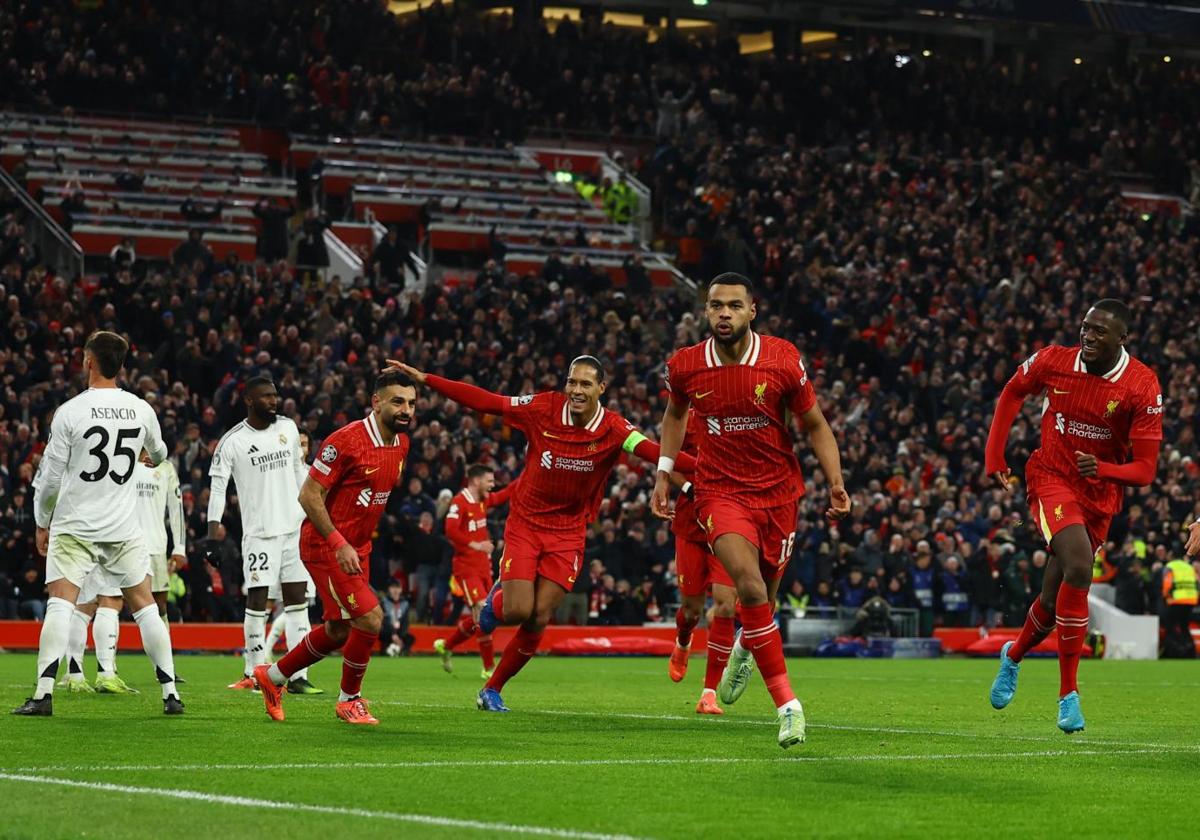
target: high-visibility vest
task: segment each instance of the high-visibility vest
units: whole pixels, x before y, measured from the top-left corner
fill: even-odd
[[[1169,580],[1164,580],[1164,597],[1167,605],[1196,605],[1200,599],[1197,584],[1197,575],[1190,563],[1177,559],[1168,563],[1166,567],[1166,573],[1170,575]]]

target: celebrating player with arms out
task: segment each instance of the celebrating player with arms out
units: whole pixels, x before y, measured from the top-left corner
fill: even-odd
[[[322,601],[324,624],[316,626],[276,664],[256,666],[253,679],[261,690],[267,712],[274,720],[284,720],[283,687],[293,675],[341,648],[343,655],[341,690],[336,708],[337,717],[350,724],[379,724],[359,691],[382,625],[382,609],[369,583],[368,564],[373,534],[394,486],[398,484],[409,448],[409,438],[401,432],[412,422],[417,397],[414,382],[400,372],[387,372],[376,378],[371,411],[364,419],[347,424],[330,435],[315,458],[299,497],[307,517],[301,529],[301,554]]]
[[[1162,438],[1162,394],[1156,375],[1123,348],[1131,321],[1131,310],[1118,300],[1106,299],[1097,302],[1083,318],[1079,347],[1049,346],[1028,357],[1000,394],[987,443],[985,472],[1007,493],[1012,490],[1005,454],[1008,433],[1026,397],[1044,393],[1040,447],[1033,452],[1026,466],[1027,495],[1032,514],[1052,553],[1041,594],[1032,604],[1019,638],[1002,646],[1000,669],[991,689],[992,706],[1004,709],[1015,695],[1019,662],[1058,625],[1060,684],[1058,727],[1068,734],[1085,729],[1078,691],[1077,670],[1088,625],[1088,596],[1095,553],[1104,545],[1112,516],[1120,510],[1125,486],[1147,486],[1156,474],[1159,445]]]
[[[597,515],[607,477],[624,450],[651,461],[659,456],[659,447],[621,417],[600,407],[600,398],[607,388],[602,364],[593,356],[580,356],[570,363],[564,392],[547,392],[517,397],[500,396],[476,387],[422,372],[397,361],[388,364],[472,410],[503,416],[506,422],[524,432],[528,442],[526,464],[515,489],[506,526],[500,585],[489,593],[477,622],[482,633],[491,633],[498,624],[521,625],[501,656],[501,662],[478,695],[477,707],[484,711],[507,712],[500,693],[504,686],[532,658],[549,622],[579,573],[588,525]],[[680,470],[688,471],[692,459],[680,460]]]
[[[732,580],[708,545],[708,537],[697,520],[691,492],[678,497],[672,528],[675,538],[675,552],[679,587],[682,603],[676,615],[677,635],[675,648],[669,660],[668,673],[673,682],[680,682],[687,672],[692,634],[704,612],[708,593],[711,588],[714,604],[714,613],[709,628],[706,672],[701,696],[696,707],[696,714],[724,714],[716,700],[716,689],[731,653],[734,640],[734,620],[736,604],[736,592]],[[685,436],[681,451],[694,457],[697,452],[700,427],[694,411],[689,410]]]
[[[850,499],[844,487],[836,439],[821,412],[797,349],[790,342],[753,332],[749,327],[756,313],[751,282],[740,274],[724,273],[709,282],[706,314],[714,336],[698,344],[677,351],[668,363],[667,378],[671,396],[662,423],[662,451],[653,500],[655,514],[670,517],[668,478],[684,439],[689,404],[703,425],[694,483],[696,517],[707,532],[707,540],[734,583],[741,606],[742,636],[732,655],[720,688],[722,701],[733,703],[746,687],[750,654],[758,665],[778,712],[778,743],[785,748],[805,741],[804,712],[789,683],[781,638],[772,613],[775,596],[793,546],[798,503],[804,487],[792,440],[789,412],[801,418],[831,489],[830,518],[842,518],[850,512]]]
[[[441,658],[446,673],[452,672],[452,650],[470,638],[478,631],[478,621],[487,593],[493,588],[492,554],[494,546],[488,531],[487,510],[504,505],[516,484],[511,484],[499,491],[493,491],[495,472],[486,465],[474,464],[467,471],[467,485],[453,497],[445,518],[445,533],[453,548],[451,591],[464,600],[470,612],[462,615],[451,639],[435,639],[434,648]],[[494,649],[491,634],[480,632],[477,639],[483,666],[482,679],[490,678],[494,670]]]

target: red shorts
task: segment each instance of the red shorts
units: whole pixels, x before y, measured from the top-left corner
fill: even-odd
[[[331,560],[306,560],[305,565],[311,576],[323,607],[322,618],[327,621],[349,620],[369,613],[379,605],[378,599],[370,586],[368,562],[360,557],[362,571],[358,574],[350,575],[343,572],[336,562]]]
[[[1035,525],[1048,546],[1055,535],[1070,525],[1082,525],[1086,530],[1094,553],[1105,545],[1112,518],[1112,514],[1081,505],[1072,487],[1064,481],[1052,479],[1031,479],[1027,475],[1027,496]]]
[[[554,531],[538,530],[526,522],[509,518],[504,535],[504,549],[500,567],[500,580],[534,580],[541,577],[556,583],[568,592],[572,590],[580,570],[584,551],[586,532],[582,528],[578,531]]]
[[[720,561],[711,551],[706,543],[676,538],[676,564],[679,590],[683,596],[698,596],[706,593],[710,585],[717,584],[733,588],[734,584]]]
[[[798,506],[795,501],[764,509],[752,509],[726,496],[703,496],[696,499],[697,518],[706,532],[710,546],[715,544],[718,538],[726,534],[738,534],[754,545],[759,551],[760,567],[764,580],[774,580],[782,577],[791,555],[794,543]]]
[[[451,576],[450,583],[450,591],[455,597],[462,598],[469,608],[486,598],[494,584],[492,576],[470,575],[462,576],[456,574]]]

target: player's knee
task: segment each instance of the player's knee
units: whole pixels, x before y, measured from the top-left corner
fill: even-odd
[[[1081,589],[1085,589],[1089,587],[1092,580],[1093,572],[1091,564],[1064,564],[1063,575],[1063,579],[1065,583],[1075,588]]]
[[[518,603],[509,603],[507,600],[504,604],[504,623],[509,625],[524,624],[531,618],[533,611],[530,605]]]
[[[492,642],[492,634],[481,634],[477,636],[477,642],[482,643]]]
[[[356,619],[353,623],[358,629],[371,634],[378,635],[382,627],[382,610],[377,607],[370,612]]]
[[[115,610],[119,612],[123,607],[124,603],[122,598],[118,597],[105,596],[101,595],[98,599],[98,603],[99,607]]]
[[[267,599],[268,589],[265,587],[256,587],[247,590],[246,601],[246,608],[258,611],[265,611],[267,604]]]
[[[349,635],[349,631],[350,627],[349,622],[341,621],[335,622],[326,622],[325,627],[327,636],[340,646],[345,643]]]
[[[716,600],[714,603],[714,616],[722,618],[733,618],[736,612],[736,599],[731,598],[727,599]]]

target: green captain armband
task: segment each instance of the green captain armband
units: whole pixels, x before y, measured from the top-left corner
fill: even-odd
[[[634,429],[626,438],[622,446],[624,451],[632,454],[637,446],[642,442],[648,440],[645,435]]]

